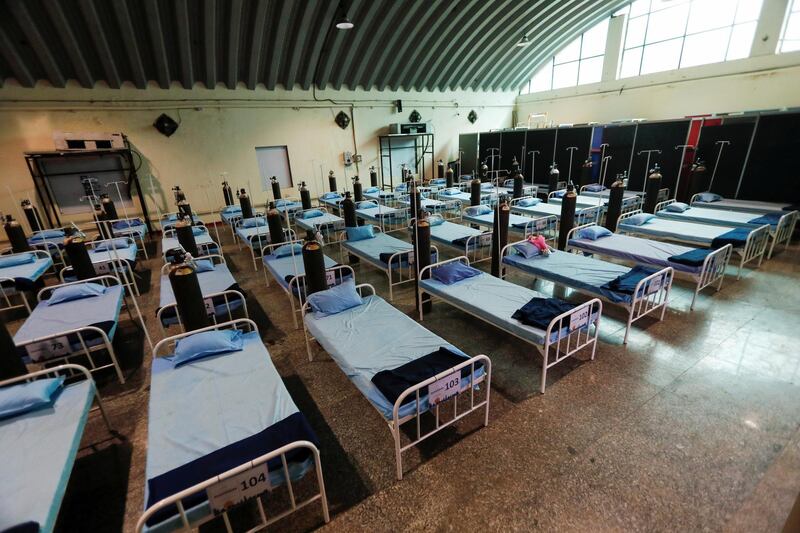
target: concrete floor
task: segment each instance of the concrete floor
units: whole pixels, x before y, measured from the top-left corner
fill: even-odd
[[[800,488],[800,277],[800,246],[794,245],[737,280],[732,268],[720,293],[706,289],[693,312],[688,310],[692,292],[688,282],[677,280],[665,321],[647,320],[635,325],[627,346],[622,346],[625,318],[621,309],[606,305],[595,361],[573,359],[549,371],[547,393],[538,394],[541,359],[535,349],[439,302],[423,324],[469,354],[486,353],[493,361],[492,402],[489,427],[481,427],[482,416],[474,414],[405,455],[405,479],[396,482],[392,439],[384,421],[323,351],[317,349],[313,363],[306,358],[302,331],[293,329],[287,298],[275,284],[266,288],[262,268],[254,273],[249,254],[239,251],[226,230],[222,240],[235,277],[264,310],[274,326],[261,333],[291,393],[319,436],[332,519],[325,529],[336,531],[442,530],[495,528],[505,530],[642,530],[780,531]],[[150,354],[146,346],[143,361],[127,362],[129,382],[121,387],[111,381],[102,387],[112,421],[124,438],[106,440],[82,451],[61,512],[61,528],[70,531],[74,515],[100,514],[91,530],[132,531],[143,506]],[[160,256],[142,264],[151,270],[151,288],[139,300],[154,342],[161,337],[154,320],[158,298]],[[318,506],[311,506],[280,522],[274,529],[306,531],[323,525]],[[385,275],[367,267],[356,267],[357,281],[373,283],[381,296],[389,298]],[[413,290],[408,286],[397,291],[394,304],[404,312],[413,312]],[[83,443],[86,447],[105,437],[98,417],[93,417]],[[509,280],[553,294],[553,285],[512,274]],[[103,510],[86,505],[86,494],[106,499]],[[110,449],[110,459],[97,468],[94,457]],[[143,342],[136,329],[123,330],[131,342]],[[328,246],[326,252],[338,260],[338,247]],[[558,289],[558,296],[583,298]]]

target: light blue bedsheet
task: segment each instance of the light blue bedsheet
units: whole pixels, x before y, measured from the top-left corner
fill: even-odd
[[[406,211],[380,205],[377,207],[358,209],[356,211],[356,215],[360,218],[373,222],[379,222],[384,219],[389,220],[405,218],[409,213]]]
[[[744,227],[757,228],[765,224],[750,223],[753,219],[757,218],[759,214],[744,212],[731,211],[693,206],[682,212],[672,212],[665,210],[660,211],[655,214],[659,217],[675,220],[694,222],[706,224],[724,225],[734,227]],[[770,226],[773,231],[778,224]],[[762,215],[767,215],[765,211]]]
[[[576,198],[576,207],[579,208],[605,206],[607,202],[607,199],[599,197],[588,196],[583,194],[578,194]],[[557,197],[550,197],[547,203],[552,203],[557,205],[561,204],[562,199]]]
[[[52,407],[38,410],[12,418],[0,421],[0,448],[2,455],[0,468],[0,531],[28,521],[38,522],[41,532],[52,532],[54,527],[77,453],[92,403],[94,391],[94,383],[85,380],[68,386],[60,393]]]
[[[447,221],[431,227],[431,238],[439,242],[450,245],[454,245],[454,241],[482,234],[484,232],[478,229],[472,228],[468,226]],[[463,249],[463,245],[459,244],[455,246]]]
[[[330,213],[323,213],[323,215],[321,216],[304,219],[299,217],[295,218],[295,225],[301,229],[314,231],[318,226],[325,225],[343,225],[344,221],[343,218]]]
[[[162,254],[169,250],[176,249],[183,249],[176,237],[166,237],[162,239]],[[218,247],[208,232],[198,235],[194,236],[195,242],[199,247],[213,244],[212,249],[216,248],[218,252]]]
[[[251,248],[261,249],[262,248],[271,242],[268,228],[265,224],[264,226],[246,228],[242,227],[237,227],[235,231],[237,235],[245,245]]]
[[[385,270],[389,266],[380,259],[380,254],[402,252],[412,250],[413,246],[407,242],[381,232],[378,232],[373,238],[356,241],[344,241],[341,243],[344,249],[354,252],[357,255],[369,262]]]
[[[34,282],[40,278],[53,264],[52,258],[36,258],[33,262],[9,267],[0,268],[0,278],[20,278]]]
[[[281,213],[281,214],[292,213],[301,209],[302,209],[302,203],[293,201],[280,206],[276,206],[275,209]]]
[[[657,217],[639,226],[627,223],[627,219],[622,220],[618,226],[618,230],[693,243],[705,247],[710,246],[714,238],[718,237],[737,228],[729,226],[722,226],[673,220],[661,217]]]
[[[793,205],[790,203],[770,202],[751,200],[727,199],[726,198],[715,202],[702,202],[695,199],[695,204],[699,204],[704,207],[709,208],[736,211],[740,211],[759,214],[770,212],[780,212],[788,210]]]
[[[443,209],[447,206],[444,201],[424,198],[420,202],[421,208],[425,210],[438,211]],[[399,200],[399,204],[405,207],[411,207],[411,203],[409,199],[405,199],[400,201]]]
[[[227,265],[221,263],[215,265],[214,271],[201,272],[197,274],[199,286],[204,297],[216,293],[223,292],[237,283],[233,277]],[[160,281],[160,294],[159,307],[164,307],[175,303],[175,298],[168,275],[163,275]]]
[[[142,238],[147,234],[147,227],[145,223],[140,224],[132,225],[126,228],[114,228],[112,231],[115,236],[131,236],[136,235]]]
[[[587,190],[580,192],[580,196],[602,198],[607,202],[610,197],[610,189],[605,189],[601,191],[589,191]],[[623,199],[634,199],[644,193],[626,190],[623,193]]]
[[[385,191],[381,191],[372,193],[368,193],[364,192],[363,196],[368,199],[378,201],[383,201],[390,200],[398,198],[404,194],[404,193],[392,191]]]
[[[286,256],[277,258],[272,254],[263,256],[262,260],[264,264],[282,287],[289,288],[289,283],[284,279],[288,276],[304,275],[305,273],[302,254],[298,254],[294,256]],[[337,262],[324,254],[324,264],[326,269],[336,266]]]
[[[370,380],[380,371],[393,369],[437,350],[441,347],[446,347],[455,353],[466,356],[462,351],[425,328],[378,296],[372,295],[363,299],[364,304],[333,315],[314,313],[305,315],[306,325],[311,333],[358,389],[386,419],[392,420],[393,406]],[[416,402],[412,401],[399,409],[400,417],[416,412]],[[421,399],[421,410],[425,412],[428,408],[427,397]],[[482,370],[475,375],[483,375]]]
[[[670,267],[676,270],[695,275],[699,274],[702,268],[669,261],[669,257],[689,252],[697,249],[690,247],[666,242],[647,239],[630,235],[614,234],[597,240],[585,239],[571,239],[568,244],[581,250],[617,258],[645,265],[663,268]]]
[[[469,215],[464,213],[461,218],[465,221],[492,228],[494,220],[494,212],[482,215]],[[532,222],[535,218],[520,215],[513,213],[509,213],[509,228],[513,229],[524,230],[526,226]]]
[[[109,262],[118,258],[121,260],[126,261],[131,265],[135,265],[137,258],[138,248],[136,244],[131,244],[126,248],[111,250],[104,250],[98,251],[93,249],[89,251],[89,256],[93,264]]]
[[[532,206],[525,207],[518,205],[511,206],[512,211],[532,217],[551,216],[557,216],[560,220],[561,210],[561,204],[547,203],[540,202],[539,204]]]
[[[241,208],[233,211],[223,212],[220,213],[222,221],[229,225],[232,223],[233,219],[241,218],[242,214]]]

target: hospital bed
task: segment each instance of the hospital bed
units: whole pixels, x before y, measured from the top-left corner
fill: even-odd
[[[523,197],[510,200],[510,205],[512,213],[534,218],[553,216],[560,220],[562,206],[559,204],[542,202],[533,197]],[[583,224],[591,222],[599,221],[605,208],[599,206],[576,209],[574,220],[576,224]],[[533,205],[522,205],[527,200],[538,202]]]
[[[435,198],[444,201],[450,201],[457,200],[461,202],[463,206],[469,206],[471,203],[471,193],[469,190],[465,190],[455,187],[451,188],[446,188],[436,191]],[[483,204],[491,204],[497,197],[493,188],[482,189],[481,190],[480,202]]]
[[[420,199],[420,205],[421,209],[430,213],[441,215],[446,218],[458,218],[461,211],[462,204],[460,200],[446,200],[427,198],[427,194]],[[412,214],[414,209],[409,195],[399,197],[397,205],[408,210]]]
[[[43,276],[53,265],[53,261],[48,252],[41,250],[33,250],[28,252],[0,255],[0,259],[20,263],[16,264],[0,267],[0,301],[1,305],[0,312],[24,307],[30,315],[30,306],[24,291],[32,291],[41,288],[44,284]],[[15,305],[13,301],[14,296],[19,296],[21,303]]]
[[[721,289],[725,274],[732,252],[732,246],[728,244],[715,250],[703,250],[708,254],[693,265],[671,260],[670,258],[693,252],[697,253],[699,249],[676,244],[616,233],[595,240],[581,236],[581,230],[596,225],[592,223],[573,228],[568,234],[567,247],[586,253],[596,254],[623,260],[630,263],[662,268],[671,267],[675,273],[688,275],[696,283],[690,309],[694,309],[697,296],[703,288],[714,285],[717,292]]]
[[[421,271],[418,285],[419,295],[429,294],[432,302],[438,299],[503,331],[536,347],[543,357],[540,390],[544,394],[548,369],[584,349],[590,350],[593,361],[595,354],[603,305],[600,299],[594,298],[552,318],[547,328],[539,328],[524,324],[511,316],[534,297],[547,298],[543,294],[484,273],[447,285],[430,277],[432,270],[452,262],[460,261],[469,265],[467,257],[459,257],[427,266]],[[419,308],[420,320],[423,321],[423,309]]]
[[[469,258],[471,263],[486,261],[491,259],[492,231],[486,231],[446,220],[440,217],[432,216],[428,218],[430,227],[431,240],[452,248]],[[411,219],[408,230],[413,231],[415,219]]]
[[[356,211],[356,216],[360,219],[379,226],[383,232],[387,233],[401,229],[406,226],[410,216],[408,208],[396,207],[391,207],[368,200],[355,203]]]
[[[112,239],[102,239],[88,242],[87,251],[97,276],[108,274],[120,277],[126,287],[130,289],[133,294],[140,296],[136,278],[135,268],[137,260],[138,248],[133,237],[115,237],[113,241],[118,242],[124,239],[126,246],[122,247],[113,246],[109,249]],[[77,280],[72,266],[67,266],[58,273],[61,283]]]
[[[298,329],[297,315],[301,310],[306,298],[307,285],[302,252],[280,257],[274,256],[274,251],[287,243],[281,243],[267,246],[262,251],[262,260],[265,266],[264,275],[267,287],[271,286],[267,272],[272,276],[278,285],[284,292],[289,300],[295,329]],[[353,268],[348,265],[341,265],[328,256],[324,254],[324,262],[328,287],[340,284],[345,279],[354,279],[355,274]],[[302,245],[302,241],[297,240],[290,244]]]
[[[736,280],[740,279],[744,265],[757,260],[756,268],[760,267],[769,242],[769,226],[765,225],[754,229],[702,224],[694,222],[677,221],[655,216],[647,222],[641,225],[636,225],[629,222],[630,218],[641,212],[637,210],[620,216],[618,226],[618,232],[623,233],[670,241],[693,246],[709,248],[714,246],[716,239],[725,239],[729,236],[735,237],[735,243],[731,243],[734,252],[741,256]]]
[[[604,213],[607,208],[609,197],[593,196],[581,193],[576,196],[576,210],[592,207],[600,207]],[[624,213],[642,208],[642,197],[636,195],[627,197],[623,196],[621,210]],[[566,190],[558,190],[548,194],[548,203],[560,206],[562,202],[563,195],[566,194]]]
[[[345,199],[344,195],[337,192],[329,192],[321,195],[318,199],[318,205],[325,207],[333,213],[341,215],[340,206],[341,202]]]
[[[755,213],[759,213],[777,211],[795,211],[799,208],[797,203],[781,202],[771,202],[751,200],[731,199],[722,197],[708,192],[694,194],[690,200],[690,205],[697,205],[710,208],[725,210]],[[708,201],[703,199],[705,195],[713,195]]]
[[[509,230],[521,233],[525,236],[538,233],[544,235],[549,240],[557,237],[558,225],[558,218],[552,215],[535,217],[524,216],[511,212],[509,215]],[[478,226],[493,229],[495,214],[493,210],[489,213],[477,214],[469,214],[475,206],[465,208],[462,212],[462,220]]]
[[[763,211],[759,213],[738,211],[732,211],[707,207],[703,205],[692,205],[682,212],[670,211],[669,205],[676,203],[675,200],[667,200],[656,205],[655,211],[657,216],[670,219],[716,225],[735,227],[757,228],[767,224],[769,229],[771,243],[766,258],[771,258],[775,245],[783,243],[788,246],[794,231],[798,216],[798,211]]]
[[[661,312],[659,319],[663,321],[668,304],[674,274],[672,267],[666,267],[659,270],[651,269],[652,273],[641,276],[632,291],[621,290],[613,286],[614,279],[630,274],[628,267],[573,253],[551,249],[549,255],[545,256],[540,255],[528,258],[517,252],[515,246],[525,241],[506,245],[501,252],[503,267],[500,276],[504,278],[509,267],[526,274],[564,286],[570,287],[580,292],[613,304],[618,304],[626,310],[628,315],[623,344],[627,344],[632,323],[650,314]]]
[[[179,212],[163,213],[159,219],[159,225],[162,231],[170,229],[174,229],[176,223],[184,217],[183,213]],[[199,216],[196,212],[192,211],[192,219],[193,223],[202,222]]]
[[[206,226],[203,224],[192,226],[195,241],[200,255],[219,254],[221,251],[219,244],[213,240]],[[162,259],[167,262],[167,252],[174,250],[184,250],[177,237],[175,228],[164,230],[162,237]]]
[[[313,312],[308,302],[303,307],[304,332],[309,360],[313,360],[310,342],[316,340],[387,423],[394,440],[397,479],[403,479],[402,453],[473,412],[484,410],[484,426],[488,426],[491,383],[491,360],[485,355],[469,356],[440,337],[431,332],[377,295],[371,285],[363,284],[356,287],[362,298],[362,304],[333,314]],[[458,363],[406,388],[391,402],[371,379],[380,372],[395,369],[439,350],[444,347],[459,358]],[[449,385],[452,392],[452,408],[446,407],[441,392],[444,385]],[[413,434],[404,441],[401,428],[412,421],[414,425]],[[486,384],[483,399],[479,398],[476,390],[480,384]],[[423,415],[430,413],[432,424],[424,424]]]
[[[249,248],[255,272],[258,270],[257,257],[256,253],[261,251],[263,247],[271,243],[271,239],[268,227],[266,217],[255,217],[251,219],[240,219],[235,224],[235,233],[240,251],[242,243]],[[283,228],[284,234],[284,240],[296,240],[296,233],[291,229]],[[257,220],[258,225],[251,227],[244,227],[248,220]]]
[[[76,226],[66,226],[60,228],[50,229],[46,229],[34,232],[28,237],[28,244],[35,250],[42,250],[47,252],[51,257],[57,269],[67,266],[67,262],[64,255],[63,250],[64,242],[68,229],[78,230]]]
[[[580,195],[582,196],[603,198],[607,202],[610,196],[610,189],[604,186],[595,183],[582,186],[580,189]],[[623,199],[629,199],[635,197],[640,199],[636,208],[641,208],[641,203],[645,196],[645,191],[632,191],[627,189],[623,191]],[[657,202],[666,201],[669,197],[669,188],[661,188],[658,193]]]
[[[496,194],[499,196],[505,195],[510,198],[513,196],[513,190],[514,182],[513,178],[503,180],[502,185],[499,185],[499,180],[495,180],[495,185],[493,188]],[[536,196],[538,191],[538,186],[523,182],[522,193],[523,196]]]
[[[130,237],[136,242],[145,259],[149,259],[144,240],[147,233],[147,226],[141,218],[124,218],[106,221],[110,226],[114,237]]]
[[[344,219],[328,212],[327,208],[323,207],[319,207],[306,210],[298,211],[293,220],[297,233],[301,230],[306,232],[310,231],[321,236],[326,242],[335,242],[338,232],[344,228]]]
[[[389,206],[395,205],[400,197],[404,196],[407,193],[404,191],[384,190],[378,187],[371,187],[363,190],[362,194],[365,199],[370,200]]]
[[[225,528],[232,531],[228,511],[249,499],[254,499],[261,523],[250,531],[259,530],[314,502],[320,502],[324,521],[330,520],[316,435],[294,403],[274,365],[254,322],[244,318],[162,339],[153,351],[148,420],[145,501],[145,509],[136,526],[136,532],[163,532],[177,530],[197,530],[199,526],[221,515]],[[171,359],[177,343],[211,331],[236,329],[241,333],[242,349],[198,359],[176,366]],[[284,485],[288,494],[289,508],[268,518],[261,498]],[[315,470],[317,489],[308,497],[300,502],[295,487],[310,470]]]
[[[0,449],[4,452],[0,465],[0,530],[37,531],[51,533],[54,529],[85,428],[95,401],[109,434],[113,433],[95,383],[87,369],[78,365],[65,364],[2,381],[0,387],[7,393],[39,379],[82,377],[86,379],[76,380],[69,379],[50,405],[0,420]]]

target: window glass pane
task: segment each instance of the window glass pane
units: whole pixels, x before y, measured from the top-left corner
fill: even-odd
[[[553,62],[552,59],[540,68],[530,81],[530,92],[534,92],[547,91],[551,89],[552,73]]]
[[[724,61],[731,31],[730,27],[723,28],[702,33],[687,36],[684,43],[680,67],[682,68],[711,63]]]
[[[787,40],[782,42],[781,53],[796,51],[800,50],[800,40]]]
[[[641,75],[657,72],[677,69],[679,65],[681,51],[682,39],[680,38],[645,46],[643,53]]]
[[[688,4],[677,6],[654,13],[651,13],[649,23],[647,28],[646,43],[653,43],[684,35],[689,8]]]
[[[734,26],[727,52],[726,60],[739,59],[749,57],[757,24],[755,21]]]
[[[632,3],[630,10],[630,16],[633,17],[644,14],[648,13],[650,8],[650,0],[637,0]]]
[[[557,54],[555,56],[555,64],[566,63],[564,62],[573,61],[579,59],[581,43],[581,37],[579,36],[564,48]]]
[[[626,50],[623,55],[622,64],[620,71],[620,78],[625,78],[639,75],[639,71],[642,52],[642,46],[628,50]]]
[[[736,2],[729,0],[724,1],[716,0],[697,0],[692,2],[691,9],[687,31],[689,34],[732,25],[736,11]]]
[[[553,70],[553,89],[575,86],[577,82],[579,64],[578,60],[573,62],[567,63],[560,65],[556,65]]]
[[[603,56],[580,60],[580,64],[578,84],[596,83],[601,81],[603,66]]]
[[[656,11],[675,6],[679,4],[688,3],[692,0],[652,0],[651,11]]]
[[[790,15],[783,38],[786,40],[795,40],[800,39],[800,13],[794,13]]]
[[[735,21],[737,23],[753,21],[757,21],[758,20],[763,2],[763,0],[739,0],[739,2],[736,14]]]
[[[581,58],[585,58],[602,55],[604,54],[608,29],[609,20],[608,18],[603,21],[584,33],[581,51]]]
[[[630,9],[630,5],[626,5],[625,7],[621,8],[615,12],[613,14],[614,17],[622,15],[629,15]]]
[[[627,31],[625,43],[625,49],[637,46],[641,46],[644,42],[645,33],[647,25],[647,16],[629,20],[627,27]]]

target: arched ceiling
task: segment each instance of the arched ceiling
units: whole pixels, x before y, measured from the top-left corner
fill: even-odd
[[[25,87],[33,87],[40,79],[62,88],[70,78],[89,89],[101,80],[114,89],[126,82],[143,89],[150,80],[165,88],[177,81],[184,87],[235,87],[240,83],[251,89],[262,83],[268,90],[277,87],[309,89],[314,84],[319,88],[434,90],[438,89],[515,90],[530,78],[534,68],[568,41],[627,2],[613,0],[0,0],[0,82],[12,77]],[[350,31],[337,30],[332,23],[345,11],[356,27]],[[533,44],[524,48],[513,46],[526,31]]]

